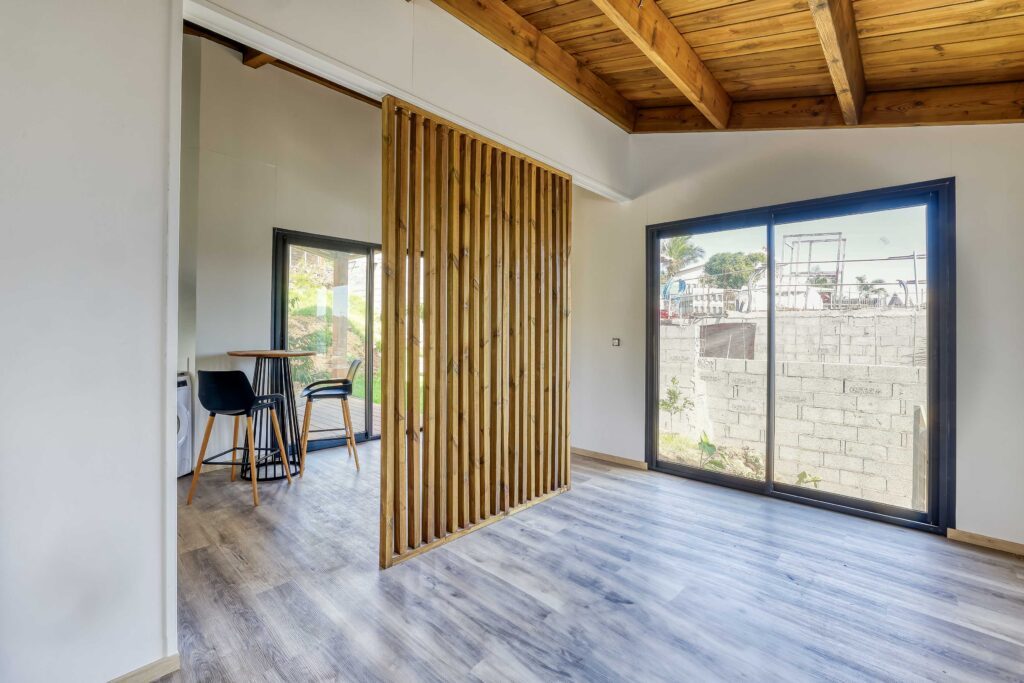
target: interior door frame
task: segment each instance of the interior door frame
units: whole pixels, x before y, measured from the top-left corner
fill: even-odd
[[[942,534],[955,525],[955,423],[956,409],[955,290],[955,178],[943,179],[648,225],[646,233],[646,337],[645,452],[649,469],[810,505]],[[928,354],[929,485],[928,510],[923,512],[773,481],[775,404],[775,221],[810,220],[913,206],[927,205]],[[662,238],[766,225],[768,257],[768,345],[766,413],[766,472],[764,482],[672,463],[657,460],[660,338],[660,242]]]
[[[366,393],[365,404],[364,431],[355,433],[356,443],[379,439],[381,435],[374,435],[372,431],[374,406],[373,375],[375,369],[373,359],[374,332],[373,319],[376,306],[374,287],[376,265],[374,255],[382,249],[380,244],[303,232],[275,227],[273,231],[272,284],[271,344],[273,349],[285,349],[287,345],[287,310],[288,248],[292,245],[366,255],[367,262],[366,350],[364,360],[364,370]],[[312,451],[342,446],[346,443],[346,437],[338,438],[309,439],[308,449]]]

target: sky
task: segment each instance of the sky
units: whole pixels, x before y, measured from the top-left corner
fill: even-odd
[[[926,206],[916,206],[819,220],[776,224],[776,258],[781,262],[788,256],[781,251],[782,239],[785,235],[830,232],[841,232],[846,239],[846,259],[888,258],[926,252]],[[762,227],[731,230],[694,236],[691,241],[705,250],[705,259],[718,252],[753,252],[766,250],[766,229]],[[846,263],[843,282],[852,283],[858,275],[865,275],[869,281],[879,279],[889,282],[914,279],[912,261]],[[835,248],[824,245],[815,245],[814,260],[824,260],[835,255]],[[925,281],[925,260],[918,259],[918,278]],[[896,284],[885,287],[891,293],[897,293],[899,288]],[[833,268],[831,264],[823,263],[819,265],[823,272]],[[848,288],[848,294],[852,294],[852,288]]]

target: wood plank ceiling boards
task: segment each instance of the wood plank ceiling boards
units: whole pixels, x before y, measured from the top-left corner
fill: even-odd
[[[933,125],[1024,121],[1024,0],[504,0],[433,0],[438,4],[630,132],[770,129],[812,127]]]

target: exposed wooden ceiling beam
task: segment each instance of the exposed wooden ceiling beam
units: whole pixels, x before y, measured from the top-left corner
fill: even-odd
[[[272,63],[276,62],[275,58],[263,52],[247,47],[243,53],[242,60],[243,64],[252,68],[258,68],[266,64]]]
[[[1024,82],[997,83],[871,93],[865,97],[859,127],[885,127],[1009,123],[1024,122]],[[846,127],[838,97],[825,96],[757,101],[735,102],[729,121],[729,130],[762,130]],[[694,106],[638,109],[635,133],[712,131],[716,130]]]
[[[282,60],[272,59],[268,62],[276,67],[363,102],[377,108],[381,108],[381,103],[377,100],[316,75]],[[224,46],[241,54],[244,62],[245,56],[251,53],[263,54],[239,42],[192,23],[186,20],[183,24],[183,34],[196,36]]]
[[[590,70],[583,66],[571,55],[501,0],[433,0],[435,4],[449,12],[504,49],[545,76],[628,132],[632,132],[635,116],[635,109],[632,103]]]
[[[811,12],[826,59],[844,121],[848,126],[858,124],[866,93],[864,71],[854,13],[851,0],[808,0]]]
[[[732,102],[730,96],[654,0],[593,0],[594,4],[630,39],[715,127],[722,129],[727,126]]]

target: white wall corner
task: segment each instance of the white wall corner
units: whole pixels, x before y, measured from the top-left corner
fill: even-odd
[[[177,420],[175,399],[177,366],[180,190],[182,70],[182,6],[180,0],[173,0],[169,3],[170,27],[168,35],[168,102],[166,202],[166,220],[164,246],[165,268],[164,286],[165,318],[163,364],[164,390],[162,400],[163,419],[162,501],[163,544],[162,597],[164,656],[177,658],[177,449]]]

